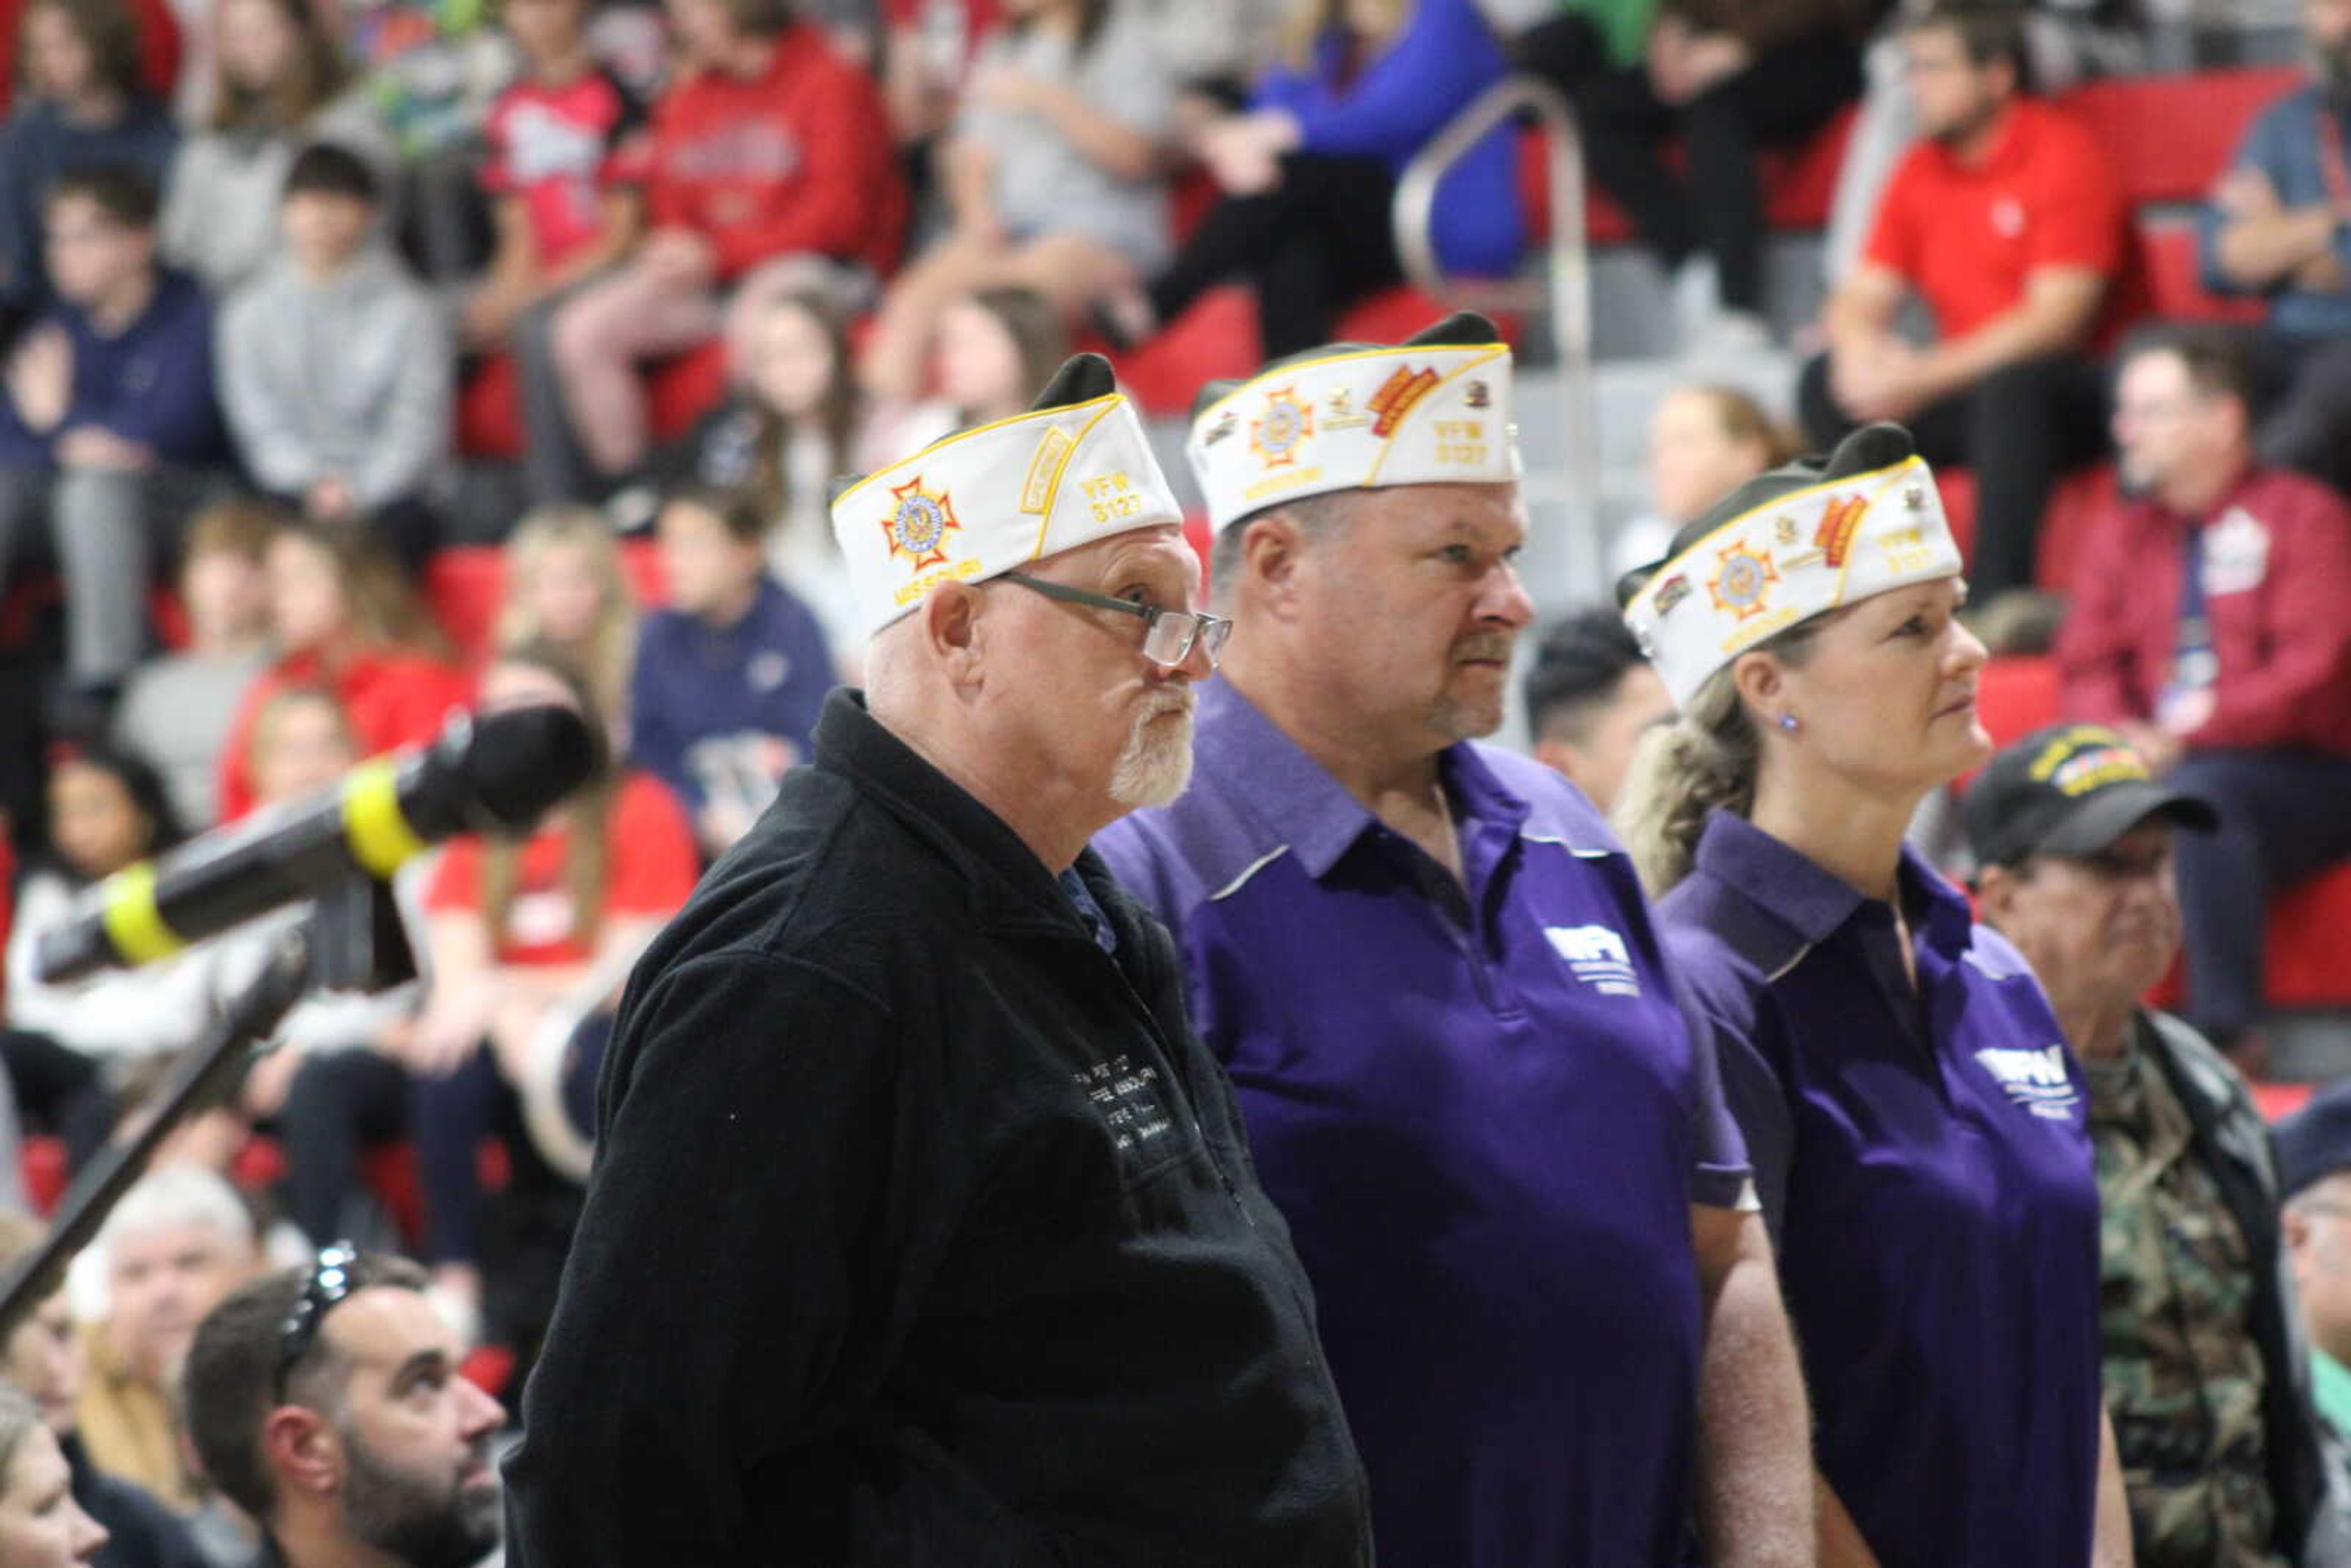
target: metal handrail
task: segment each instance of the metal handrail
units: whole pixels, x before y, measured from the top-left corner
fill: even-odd
[[[1453,119],[1410,162],[1397,182],[1390,218],[1405,279],[1429,297],[1463,307],[1539,311],[1545,315],[1563,380],[1570,523],[1565,563],[1572,592],[1588,594],[1603,584],[1604,550],[1600,536],[1598,452],[1593,413],[1590,257],[1585,222],[1585,170],[1582,141],[1569,101],[1550,83],[1528,75],[1512,75],[1493,85]],[[1524,113],[1532,115],[1545,141],[1551,225],[1541,278],[1462,279],[1447,277],[1436,251],[1434,209],[1440,180],[1489,132]]]

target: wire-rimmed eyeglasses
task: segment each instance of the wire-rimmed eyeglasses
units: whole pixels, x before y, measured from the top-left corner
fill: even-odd
[[[1204,652],[1209,667],[1214,670],[1233,631],[1230,619],[1207,613],[1177,610],[1099,594],[1015,572],[1006,572],[1003,577],[1057,601],[1137,616],[1147,623],[1142,650],[1148,659],[1169,669],[1179,667],[1188,660],[1196,645]]]
[[[301,1296],[289,1311],[282,1325],[275,1384],[277,1396],[283,1402],[288,1375],[314,1344],[323,1318],[332,1308],[348,1297],[355,1287],[353,1273],[360,1251],[350,1241],[338,1241],[319,1252]]]

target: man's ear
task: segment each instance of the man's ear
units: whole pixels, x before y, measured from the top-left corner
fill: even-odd
[[[2012,923],[2016,896],[2022,881],[2011,867],[1994,864],[1980,868],[1975,878],[1976,899],[1980,918],[1997,930],[2006,931]]]
[[[1242,576],[1259,582],[1268,608],[1275,611],[1295,601],[1300,575],[1308,549],[1303,532],[1287,512],[1276,509],[1241,525],[1246,529],[1241,544]]]
[[[329,1495],[342,1481],[343,1458],[340,1441],[324,1416],[316,1410],[303,1406],[283,1405],[271,1411],[265,1420],[262,1437],[264,1455],[280,1487],[319,1496]]]
[[[929,653],[957,687],[977,683],[983,638],[984,598],[975,584],[949,581],[929,591],[917,612]]]

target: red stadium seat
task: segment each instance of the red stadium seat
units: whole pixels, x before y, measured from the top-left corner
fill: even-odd
[[[472,664],[488,656],[505,590],[505,551],[502,546],[474,545],[445,548],[433,557],[424,574],[423,589],[427,605],[462,663]],[[658,549],[651,538],[632,538],[622,541],[622,562],[641,605],[660,603],[664,591]]]
[[[2297,1008],[2351,1008],[2351,864],[2328,871],[2271,901],[2264,986],[2271,1001],[2277,1006]]]
[[[456,444],[459,455],[476,459],[515,461],[522,456],[525,442],[516,365],[510,354],[499,353],[480,360],[460,388],[456,413]],[[646,378],[653,425],[657,437],[667,441],[682,436],[724,395],[726,366],[723,342],[713,339],[650,370]]]
[[[1120,382],[1149,415],[1186,417],[1199,389],[1212,380],[1247,378],[1264,361],[1252,297],[1246,286],[1228,285],[1208,290],[1155,337],[1131,352],[1114,356]],[[1348,341],[1393,342],[1407,337],[1447,315],[1449,308],[1414,289],[1397,287],[1371,295],[1343,312],[1337,325],[1338,337]],[[1517,336],[1517,321],[1505,316],[1496,322],[1506,337]]]
[[[2191,74],[2119,78],[2087,83],[2066,93],[2062,101],[2095,131],[2119,161],[2127,199],[2134,204],[2202,202],[2228,163],[2252,120],[2270,103],[2304,84],[2307,77],[2294,68],[2251,68],[2201,71]]]
[[[2117,480],[2112,465],[2103,464],[2078,471],[2061,481],[2043,517],[2036,557],[2036,583],[2044,589],[2062,593],[2069,584],[2084,535],[2095,518],[2116,501]],[[1964,554],[1971,557],[1976,529],[1977,489],[1972,475],[1963,468],[1945,467],[1937,470],[1938,486],[1952,531]]]
[[[2260,321],[2265,314],[2265,307],[2256,296],[2215,296],[2205,289],[2199,267],[2197,231],[2194,224],[2179,222],[2151,224],[2141,221],[2138,235],[2144,273],[2151,287],[2153,313],[2167,319],[2219,321],[2238,324]]]

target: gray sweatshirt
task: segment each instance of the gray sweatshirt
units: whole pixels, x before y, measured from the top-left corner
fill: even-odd
[[[321,478],[338,475],[351,486],[362,509],[424,492],[447,455],[451,431],[455,352],[447,322],[436,300],[386,252],[371,246],[330,281],[313,282],[282,258],[233,298],[221,316],[217,358],[221,398],[237,448],[255,478],[270,491],[297,496]]]

